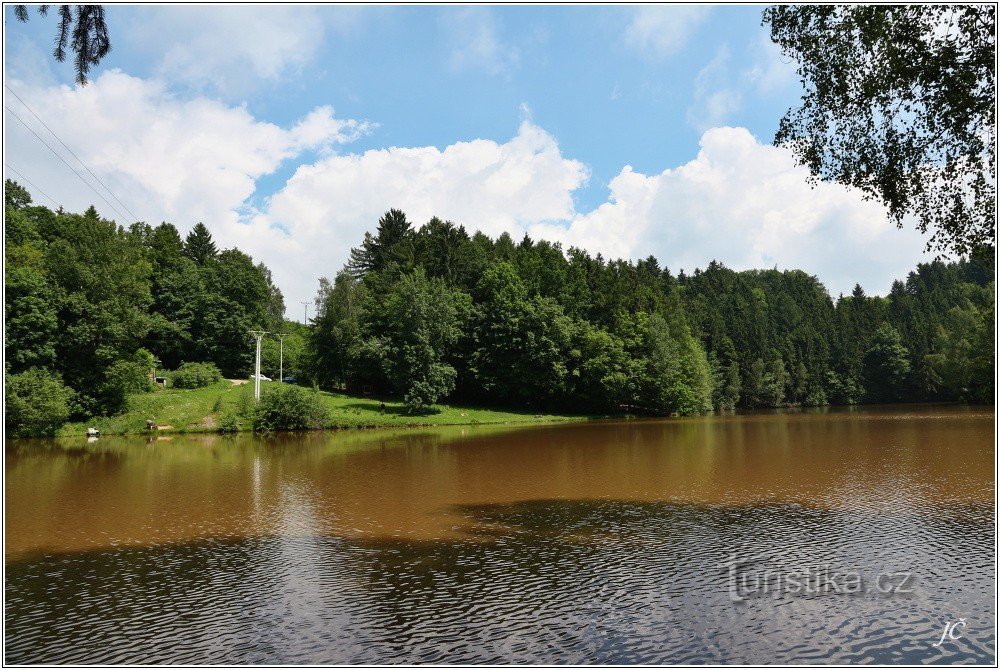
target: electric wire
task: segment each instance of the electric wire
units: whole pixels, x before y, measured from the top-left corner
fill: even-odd
[[[111,196],[116,202],[122,206],[129,215],[133,217],[133,220],[138,221],[139,219],[128,207],[80,158],[44,121],[7,83],[3,83],[5,87],[52,135],[80,164]]]
[[[128,218],[110,202],[88,181],[57,152],[33,129],[27,124],[8,106],[4,104],[5,109],[26,128],[64,164],[85,184],[113,210],[124,220],[128,220]]]
[[[14,168],[8,163],[4,161],[3,165],[14,173],[37,193],[43,196],[59,208],[63,207],[56,200],[36,186],[20,172]]]

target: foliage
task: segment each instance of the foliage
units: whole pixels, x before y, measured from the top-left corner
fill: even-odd
[[[875,401],[973,398],[970,388],[993,389],[986,362],[972,363],[973,349],[963,345],[941,358],[927,355],[949,351],[940,324],[960,342],[973,337],[957,325],[949,330],[948,310],[969,300],[980,316],[992,308],[992,257],[988,252],[950,265],[940,262],[922,265],[886,297],[870,297],[859,287],[834,301],[816,278],[800,271],[733,271],[713,261],[705,270],[675,277],[651,257],[635,263],[592,257],[582,251],[526,238],[517,244],[506,234],[495,240],[436,218],[416,230],[400,211],[383,216],[376,235],[369,234],[353,256],[356,262],[332,282],[321,280],[318,315],[307,344],[309,377],[328,387],[348,386],[367,392],[393,392],[404,398],[418,380],[398,377],[398,370],[419,369],[442,390],[451,387],[450,376],[433,377],[432,362],[455,369],[454,388],[441,398],[531,408],[557,408],[580,412],[694,413],[710,408],[753,408]],[[433,355],[416,356],[419,327],[399,325],[405,309],[391,300],[402,278],[418,276],[443,281],[436,301],[466,300],[468,317],[460,319],[458,339]],[[397,364],[403,351],[407,360],[423,362],[410,368]],[[977,381],[956,382],[966,369]],[[896,330],[901,348],[887,334]]]
[[[74,392],[70,416],[78,418],[115,414],[125,407],[129,394],[145,390],[153,359],[137,357],[142,349],[160,358],[155,367],[175,368],[182,362],[214,362],[226,375],[247,375],[253,352],[248,330],[265,324],[277,308],[279,293],[269,282],[266,268],[238,250],[194,254],[202,264],[185,255],[185,244],[175,226],[165,222],[155,228],[139,222],[125,229],[101,218],[92,207],[84,215],[59,212],[32,205],[20,186],[12,182],[5,187],[5,351],[10,373],[17,374],[33,367],[44,367],[59,375]],[[189,236],[189,250],[215,247],[206,229]]]
[[[153,390],[153,381],[150,374],[153,369],[153,357],[149,352],[143,349],[138,349],[129,359],[116,361],[109,366],[98,389],[98,401],[104,412],[108,414],[115,414],[125,410],[131,396]]]
[[[935,352],[926,356],[935,387],[961,400],[983,404],[993,404],[996,390],[992,382],[995,365],[995,351],[993,340],[995,309],[993,303],[980,308],[970,302],[962,306],[954,306],[947,313],[943,322],[937,325],[934,338]]]
[[[383,362],[383,368],[394,391],[405,396],[405,402],[412,412],[419,412],[454,390],[456,371],[444,359],[461,334],[461,326],[469,310],[469,300],[467,295],[448,289],[443,280],[428,278],[421,267],[412,272],[405,274],[388,286],[384,292],[371,293],[367,309],[366,332],[370,333],[369,337],[382,337],[386,343]]]
[[[891,402],[900,400],[905,390],[905,384],[910,371],[909,353],[903,344],[899,332],[889,324],[881,324],[874,333],[864,358],[865,385],[869,399],[878,402]]]
[[[278,384],[268,389],[261,397],[252,414],[254,430],[263,431],[296,430],[323,428],[328,414],[328,408],[317,393],[297,386],[286,384]]]
[[[21,209],[31,203],[32,199],[29,192],[18,183],[9,179],[5,179],[4,186],[4,199],[5,207],[9,207],[15,210]]]
[[[341,387],[347,380],[348,370],[354,368],[354,358],[358,353],[362,337],[362,317],[367,295],[366,287],[345,269],[337,274],[332,284],[327,278],[321,278],[319,291],[316,298],[317,314],[313,321],[314,326],[306,341],[303,357],[303,366],[309,377],[327,388]]]
[[[358,277],[346,270],[320,284],[318,314],[311,327],[277,319],[278,293],[265,267],[237,249],[187,256],[184,239],[172,224],[119,226],[101,219],[92,207],[83,215],[52,211],[18,196],[5,208],[5,352],[9,376],[44,367],[71,389],[70,420],[93,419],[152,405],[161,392],[146,394],[152,367],[174,369],[184,363],[213,363],[225,377],[248,376],[254,354],[249,329],[265,327],[285,333],[285,372],[330,389],[345,389],[405,401],[395,421],[435,420],[448,404],[501,406],[531,412],[689,414],[712,408],[747,408],[895,400],[988,402],[994,396],[992,332],[995,278],[991,251],[967,259],[921,264],[884,297],[868,296],[861,287],[834,300],[816,278],[800,271],[757,270],[736,272],[714,262],[690,275],[674,275],[651,257],[635,262],[605,259],[574,248],[502,235],[494,239],[435,218],[415,230],[401,213],[385,216],[365,252],[373,264]],[[210,411],[216,392],[200,416],[183,418],[200,427],[208,412],[250,426],[252,400]],[[264,373],[276,377],[278,341],[269,336],[263,345]],[[367,410],[336,419],[350,425],[382,424],[385,418],[365,418]]]
[[[187,362],[182,364],[171,375],[172,386],[177,388],[190,389],[201,388],[214,384],[222,379],[222,375],[217,366],[212,363],[199,363]]]
[[[59,25],[57,29],[53,55],[58,62],[65,61],[67,46],[75,53],[74,62],[77,84],[85,85],[91,67],[96,66],[111,49],[105,18],[104,9],[102,5],[58,5]],[[20,22],[29,21],[28,5],[14,5],[15,15]],[[43,4],[37,6],[40,15],[46,16],[51,6]]]
[[[183,250],[183,254],[200,266],[204,266],[218,255],[218,251],[216,246],[208,229],[203,223],[199,222],[192,229],[184,241]]]
[[[927,247],[964,255],[994,245],[996,198],[996,77],[995,5],[776,5],[764,11],[764,22],[770,25],[771,37],[786,55],[795,59],[806,90],[801,106],[788,112],[781,121],[774,142],[789,145],[816,176],[854,186],[883,202],[899,226],[907,213],[916,215],[920,231],[934,230]]]
[[[53,435],[69,416],[72,391],[64,385],[60,377],[42,368],[31,368],[18,374],[5,374],[5,425],[7,437],[11,438]]]

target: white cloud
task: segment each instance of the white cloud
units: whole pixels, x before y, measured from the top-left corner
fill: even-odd
[[[156,74],[161,79],[188,84],[196,89],[210,89],[223,94],[238,95],[257,87],[263,82],[274,82],[299,70],[313,61],[327,33],[332,30],[344,34],[355,26],[360,15],[357,8],[292,6],[183,6],[152,8],[135,14],[133,22],[123,34],[138,48],[157,58]]]
[[[531,234],[614,256],[643,257],[651,253],[676,272],[682,267],[689,272],[715,259],[735,269],[767,268],[798,269],[817,275],[833,294],[849,291],[856,281],[872,292],[886,292],[893,278],[902,278],[923,255],[924,238],[912,228],[899,230],[887,220],[885,211],[879,204],[864,201],[859,194],[837,184],[821,183],[812,188],[807,182],[807,169],[797,165],[794,156],[786,149],[760,144],[745,128],[714,128],[704,133],[697,158],[681,166],[649,177],[627,167],[610,183],[610,201],[590,213],[580,214],[568,225],[546,224],[532,227]]]
[[[625,35],[626,43],[636,51],[655,58],[663,58],[679,52],[687,43],[707,17],[711,8],[702,6],[644,6],[635,9],[631,21],[626,29]]]
[[[568,220],[575,215],[572,193],[588,180],[588,171],[582,163],[563,157],[554,138],[525,119],[514,138],[504,143],[481,139],[455,143],[441,150],[435,147],[393,148],[368,151],[360,154],[330,156],[299,169],[248,225],[233,226],[230,233],[242,246],[258,252],[273,266],[276,278],[291,295],[312,297],[318,276],[335,274],[347,259],[349,248],[358,244],[366,230],[373,230],[379,217],[390,207],[402,209],[418,227],[435,215],[496,236],[505,231],[520,237],[529,226],[548,220]]]
[[[474,8],[470,7],[457,11],[448,11],[443,18],[443,23],[448,33],[451,45],[450,62],[452,68],[456,70],[480,70],[492,75],[507,75],[518,66],[520,59],[520,50],[503,40],[493,13],[487,8],[480,7]]]
[[[334,118],[332,107],[320,107],[288,129],[254,119],[247,110],[203,98],[184,100],[172,96],[161,83],[140,79],[114,70],[105,72],[85,87],[35,87],[13,80],[10,85],[115,193],[135,215],[153,224],[166,219],[184,230],[201,220],[211,227],[238,219],[238,212],[253,192],[258,178],[275,171],[282,162],[309,150],[323,151],[367,131],[368,124]],[[77,178],[17,121],[8,116],[6,156],[16,169],[71,211],[80,211],[93,203],[102,214],[129,223]],[[13,99],[10,106],[44,138],[47,132]],[[58,149],[80,173],[87,174],[50,136],[47,141]],[[107,194],[103,194],[116,208],[124,209]]]
[[[202,98],[178,99],[158,84],[110,70],[83,88],[29,86],[12,80],[12,86],[125,202],[138,216],[153,224],[167,219],[184,231],[204,220],[222,246],[239,246],[270,266],[290,305],[314,296],[318,277],[338,272],[353,247],[389,207],[402,208],[418,226],[436,215],[495,236],[503,232],[556,240],[611,257],[638,258],[653,254],[673,270],[703,267],[714,258],[736,269],[768,267],[800,268],[819,277],[835,295],[859,281],[870,292],[886,292],[892,278],[904,276],[922,256],[923,239],[915,230],[896,230],[881,207],[834,183],[809,187],[806,172],[787,150],[761,144],[743,128],[716,127],[703,133],[699,155],[682,165],[648,176],[627,166],[609,183],[609,200],[592,211],[579,211],[572,196],[590,179],[586,165],[563,154],[555,138],[533,123],[527,110],[517,133],[506,142],[483,139],[456,142],[446,147],[394,147],[340,155],[332,149],[368,130],[366,124],[336,118],[329,107],[318,107],[292,126],[282,127],[256,119],[245,109]],[[73,212],[94,203],[104,215],[112,212],[16,122],[8,118],[6,161]],[[307,150],[319,154],[297,168],[285,185],[255,210],[249,206],[260,179]]]

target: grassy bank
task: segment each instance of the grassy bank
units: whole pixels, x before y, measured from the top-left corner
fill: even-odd
[[[234,411],[243,403],[252,402],[252,384],[235,385],[224,380],[209,387],[191,390],[179,389],[162,389],[132,397],[127,413],[111,417],[99,417],[83,422],[68,423],[59,430],[59,436],[83,435],[88,427],[97,427],[104,435],[146,433],[146,420],[153,420],[160,428],[160,432],[213,432],[218,430],[223,416]],[[330,410],[326,428],[354,428],[410,426],[524,423],[543,423],[584,418],[568,416],[497,410],[449,405],[435,405],[428,413],[415,416],[407,414],[403,404],[399,402],[320,391],[320,395]],[[279,382],[262,382],[265,388]]]

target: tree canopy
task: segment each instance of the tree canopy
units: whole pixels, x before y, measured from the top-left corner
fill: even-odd
[[[102,5],[58,5],[59,22],[57,27],[53,55],[57,61],[63,62],[67,55],[67,48],[74,53],[74,66],[77,82],[81,85],[87,84],[90,68],[97,65],[112,50],[105,19],[105,11]],[[28,5],[14,5],[14,11],[18,20],[24,22],[29,20]],[[38,12],[43,17],[47,15],[51,5],[43,4],[37,6]]]
[[[986,4],[950,5],[884,4],[880,5],[776,5],[765,10],[763,19],[784,54],[796,60],[805,91],[801,106],[788,111],[781,120],[774,143],[790,146],[816,177],[853,186],[886,204],[891,217],[902,227],[904,216],[913,215],[921,232],[932,231],[927,248],[963,256],[996,244],[996,80],[995,5]]]
[[[732,270],[715,261],[691,274],[674,274],[651,256],[639,261],[612,260],[544,241],[487,236],[436,218],[416,228],[400,212],[383,218],[383,234],[366,235],[375,263],[362,270],[346,268],[321,283],[312,327],[283,320],[283,299],[267,268],[238,249],[217,250],[207,226],[198,226],[186,242],[173,224],[117,226],[90,208],[80,215],[32,205],[29,194],[18,186],[5,197],[5,371],[8,381],[8,430],[17,435],[49,434],[63,421],[119,413],[134,394],[148,392],[152,368],[176,370],[184,363],[212,363],[226,377],[248,377],[253,362],[251,328],[286,333],[283,346],[269,339],[262,350],[265,375],[283,372],[320,387],[402,398],[413,413],[429,412],[442,400],[586,414],[692,414],[708,410],[909,400],[993,402],[995,354],[992,344],[995,282],[992,256],[921,264],[884,297],[868,295],[861,287],[834,300],[817,278],[796,270]]]
[[[991,400],[992,347],[975,347],[991,329],[993,273],[991,257],[922,265],[886,297],[869,297],[860,286],[834,301],[818,279],[800,271],[759,270],[736,272],[714,262],[692,274],[675,276],[652,256],[637,262],[596,258],[583,251],[525,237],[518,243],[505,234],[495,239],[436,218],[416,229],[401,211],[390,210],[364,239],[332,283],[323,278],[317,298],[318,314],[307,341],[307,373],[326,387],[422,398],[414,407],[434,402],[434,398],[582,412],[696,413],[702,410],[909,400]]]

